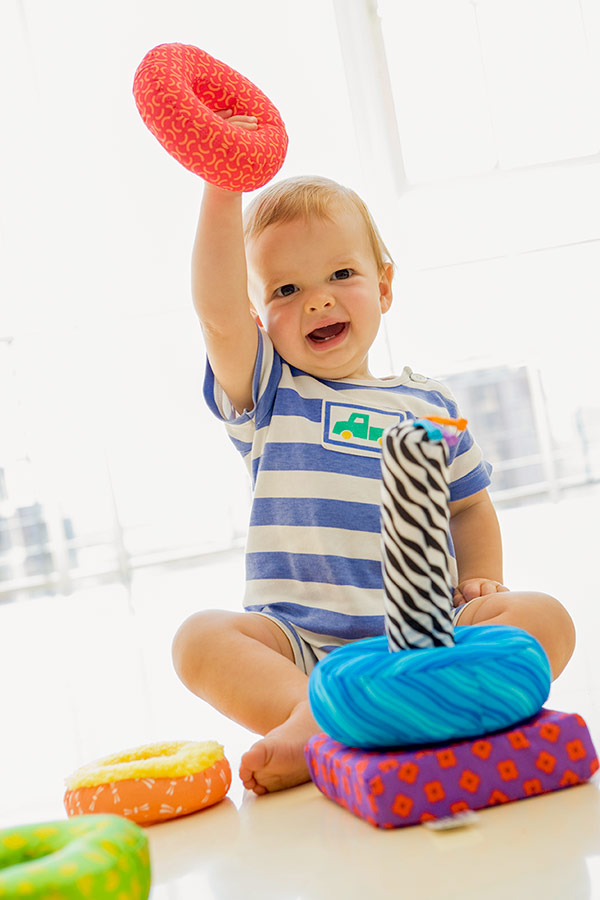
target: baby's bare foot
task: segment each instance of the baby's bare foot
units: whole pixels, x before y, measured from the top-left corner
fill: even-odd
[[[280,790],[300,784],[310,779],[304,753],[304,748],[309,738],[320,730],[311,713],[308,701],[302,701],[283,724],[268,733],[242,756],[239,774],[245,788],[259,794]]]

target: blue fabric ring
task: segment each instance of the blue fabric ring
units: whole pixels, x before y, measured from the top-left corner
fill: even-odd
[[[455,646],[389,651],[386,636],[353,642],[337,649],[321,660],[309,678],[309,700],[314,717],[321,728],[334,739],[349,746],[367,749],[399,747],[443,742],[477,736],[504,729],[537,713],[549,695],[552,672],[544,650],[536,639],[523,630],[507,626],[466,626],[455,629]]]

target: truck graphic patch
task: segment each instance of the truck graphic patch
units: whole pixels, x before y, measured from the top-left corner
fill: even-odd
[[[348,440],[354,437],[378,442],[381,446],[381,438],[384,430],[383,428],[370,425],[370,414],[354,412],[350,414],[348,420],[336,422],[333,428],[333,434],[340,434],[344,440]]]
[[[376,456],[380,454],[382,435],[387,428],[407,418],[406,414],[396,411],[391,412],[349,404],[336,404],[326,401],[324,405],[323,426],[323,446],[349,452],[361,451]]]

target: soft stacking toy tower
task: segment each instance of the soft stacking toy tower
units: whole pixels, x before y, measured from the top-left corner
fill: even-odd
[[[382,544],[387,636],[363,640],[337,649],[320,662],[309,679],[309,696],[314,717],[327,734],[313,736],[305,751],[313,779],[324,794],[380,828],[413,824],[573,785],[587,780],[599,766],[586,723],[578,716],[541,709],[550,688],[550,666],[540,643],[521,629],[499,626],[452,628],[452,585],[449,572],[448,447],[453,435],[425,420],[398,425],[384,435],[382,465]]]

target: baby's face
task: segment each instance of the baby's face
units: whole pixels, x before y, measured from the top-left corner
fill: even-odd
[[[249,293],[252,305],[281,357],[290,364],[321,379],[369,378],[368,353],[379,328],[381,316],[391,305],[391,264],[379,273],[365,226],[358,211],[342,207],[330,221],[314,217],[271,225],[247,244]]]

